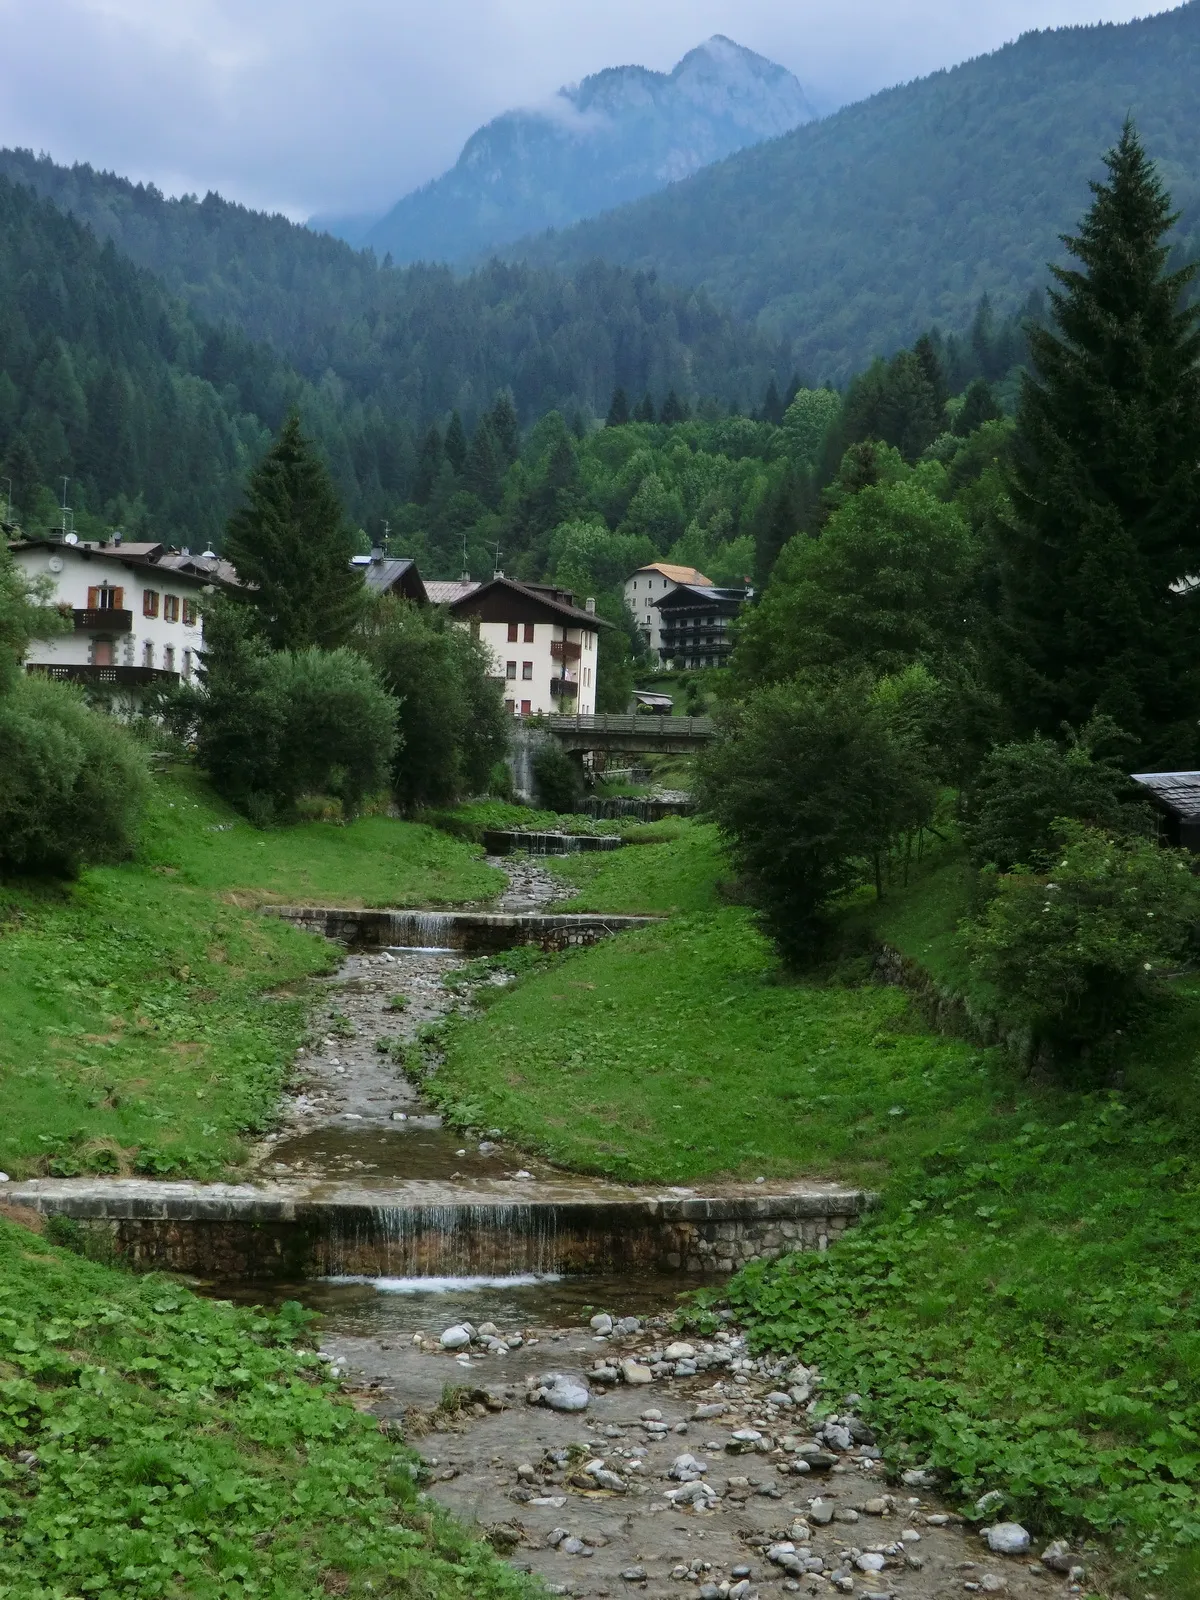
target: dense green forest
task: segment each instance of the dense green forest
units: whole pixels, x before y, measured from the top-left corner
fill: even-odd
[[[1200,136],[1192,108],[1200,58],[1200,6],[1193,1],[1177,10],[1131,23],[1030,33],[998,52],[886,92],[714,165],[661,193],[509,252],[531,262],[570,268],[593,258],[659,272],[671,281],[705,287],[720,303],[791,345],[792,362],[813,381],[842,383],[876,354],[910,342],[928,325],[962,330],[985,292],[1001,313],[1011,313],[1044,282],[1046,260],[1061,259],[1063,219],[1078,215],[1125,114],[1132,113],[1182,212],[1181,247],[1195,255],[1190,237],[1200,223]]]
[[[776,341],[754,333],[694,291],[665,286],[650,275],[593,264],[573,275],[493,263],[464,279],[443,267],[394,268],[323,234],[225,201],[216,195],[167,200],[157,190],[82,166],[66,169],[26,151],[0,151],[0,173],[31,187],[158,278],[213,328],[231,328],[274,347],[301,375],[336,400],[376,405],[389,422],[416,431],[457,408],[470,423],[508,388],[524,423],[554,408],[602,415],[615,384],[663,397],[672,387],[693,399],[708,394],[743,406],[756,403],[772,375],[786,382],[790,368]],[[230,382],[219,334],[214,336],[207,357],[215,382]]]

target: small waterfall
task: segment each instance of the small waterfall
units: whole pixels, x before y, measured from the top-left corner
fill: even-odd
[[[612,820],[622,818],[634,818],[643,823],[654,822],[671,815],[689,815],[695,809],[693,800],[666,800],[641,796],[591,796],[585,798],[581,811],[597,820]]]
[[[556,856],[579,852],[613,850],[621,847],[624,841],[617,835],[610,836],[510,830],[488,830],[484,835],[484,848],[489,855],[503,856],[518,852],[541,856]]]
[[[503,1277],[518,1273],[549,1274],[559,1270],[559,1220],[556,1206],[514,1203],[415,1206],[384,1206],[352,1211],[320,1242],[321,1272],[327,1276],[446,1277]]]
[[[389,940],[394,946],[421,949],[448,950],[455,947],[453,936],[455,925],[454,919],[445,912],[433,911],[393,912],[389,918]]]

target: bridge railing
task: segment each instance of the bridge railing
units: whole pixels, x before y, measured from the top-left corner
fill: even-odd
[[[715,735],[715,724],[710,717],[667,717],[643,714],[628,715],[603,714],[599,715],[550,715],[540,720],[549,730],[556,733],[599,734],[613,735],[632,734],[651,737],[657,734],[665,739],[684,739],[707,740]]]

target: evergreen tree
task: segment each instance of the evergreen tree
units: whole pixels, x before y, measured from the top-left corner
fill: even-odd
[[[618,386],[613,393],[612,398],[606,420],[606,427],[617,427],[626,425],[630,419],[630,413],[627,396],[624,388]]]
[[[968,388],[964,397],[964,403],[955,420],[954,433],[964,439],[985,423],[1000,418],[1001,411],[990,385],[982,378],[974,381]]]
[[[665,399],[659,419],[662,423],[672,425],[688,420],[690,413],[689,408],[681,401],[673,387]]]
[[[356,536],[347,522],[327,468],[304,433],[294,411],[284,422],[278,438],[247,483],[246,503],[229,521],[224,549],[243,582],[253,586],[245,597],[255,608],[261,632],[275,649],[332,648],[346,641],[361,611],[363,587],[360,575],[350,563],[356,548]]]
[[[765,394],[762,407],[759,413],[759,420],[765,421],[777,426],[781,423],[786,407],[780,397],[775,379],[771,377]]]
[[[502,492],[502,474],[496,445],[489,422],[486,417],[476,429],[465,464],[464,477],[466,488],[477,496],[484,505],[493,510],[499,506]]]
[[[465,466],[468,449],[466,436],[460,414],[455,409],[448,426],[443,446],[445,458],[449,463],[456,474],[461,474]]]
[[[28,513],[32,511],[37,490],[42,480],[38,462],[24,433],[20,432],[13,439],[0,466],[0,478],[5,479],[5,493],[11,479],[11,503],[9,509],[10,519],[14,514],[14,506],[17,513]]]
[[[913,353],[917,360],[930,390],[939,418],[949,397],[943,366],[932,337],[928,334],[923,334],[917,341],[913,348]]]
[[[501,472],[507,469],[518,458],[520,446],[520,432],[518,416],[511,396],[507,390],[498,395],[487,418],[498,455]]]
[[[439,431],[435,425],[427,433],[420,447],[412,498],[417,505],[428,504],[444,460],[443,442]]]
[[[1059,287],[1050,293],[1053,327],[1030,331],[1035,375],[1025,376],[1018,411],[1012,491],[1014,518],[1001,534],[1000,672],[1017,729],[1055,734],[1064,721],[1079,728],[1097,713],[1109,716],[1136,740],[1140,764],[1196,765],[1198,750],[1196,710],[1200,700],[1200,639],[1192,597],[1179,582],[1200,572],[1200,307],[1181,308],[1181,297],[1197,269],[1168,272],[1165,236],[1175,221],[1168,198],[1131,124],[1127,121],[1078,234],[1064,241],[1083,269],[1052,268]]]
[[[652,423],[656,421],[656,413],[653,401],[648,390],[635,410],[634,415],[634,421],[641,423]]]

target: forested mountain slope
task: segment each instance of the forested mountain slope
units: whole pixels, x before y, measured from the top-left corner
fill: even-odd
[[[457,408],[470,424],[487,409],[499,389],[510,387],[522,422],[555,408],[604,414],[615,385],[663,397],[673,386],[681,395],[758,403],[771,376],[787,381],[786,359],[775,344],[714,307],[705,295],[663,286],[652,277],[598,264],[567,277],[551,271],[495,263],[461,279],[442,266],[393,270],[329,237],[216,197],[167,200],[157,191],[81,165],[68,170],[26,151],[0,151],[0,173],[32,187],[147,269],[212,325],[231,325],[252,339],[266,341],[337,406],[351,399],[377,408],[390,425],[412,433]]]
[[[1088,184],[1130,112],[1183,213],[1185,235],[1200,225],[1200,124],[1194,87],[1200,79],[1200,4],[1193,0],[1175,11],[1130,23],[1030,33],[998,52],[891,90],[714,165],[665,191],[563,233],[525,242],[512,253],[532,262],[569,267],[594,258],[658,271],[670,281],[702,285],[728,308],[793,343],[796,362],[813,380],[843,380],[877,354],[907,343],[932,323],[962,328],[985,291],[998,311],[1013,311],[1045,278],[1045,262],[1062,256],[1059,235],[1088,203]]]
[[[530,232],[573,222],[660,189],[733,152],[811,120],[815,113],[791,72],[719,35],[686,54],[669,74],[634,66],[611,67],[559,92],[548,107],[506,112],[472,134],[453,169],[400,200],[374,227],[359,232],[362,241],[400,261],[464,261]],[[330,222],[329,231],[351,240],[356,235]]]

